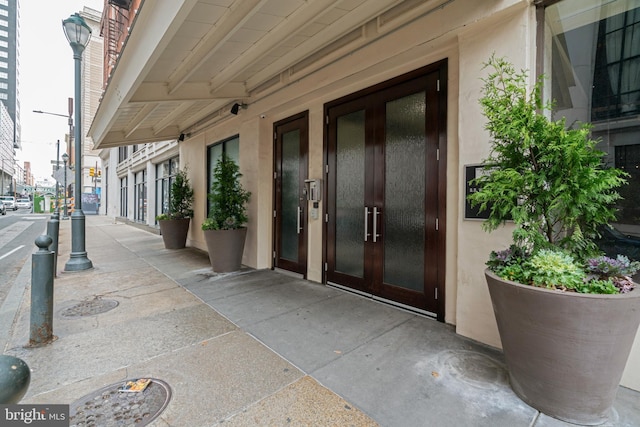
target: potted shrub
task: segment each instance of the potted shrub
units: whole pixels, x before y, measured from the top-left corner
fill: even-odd
[[[192,206],[194,197],[194,193],[189,181],[186,170],[179,170],[175,176],[170,189],[169,206],[167,212],[155,216],[159,224],[165,248],[170,249],[179,249],[185,247],[191,217],[193,216],[193,211]]]
[[[517,72],[505,59],[492,57],[486,65],[490,69],[480,101],[491,138],[491,154],[485,161],[485,174],[474,180],[479,190],[468,197],[472,205],[489,212],[482,228],[492,231],[513,220],[513,244],[507,249],[491,252],[485,273],[513,390],[524,401],[547,415],[578,424],[599,424],[607,420],[640,320],[640,293],[630,278],[640,266],[621,255],[614,259],[601,256],[594,242],[602,228],[615,219],[615,203],[619,198],[616,188],[626,183],[624,171],[603,167],[602,153],[598,151],[586,125],[567,131],[564,120],[552,121],[541,113],[552,108],[551,103],[543,104],[541,97],[542,79],[538,80],[529,92],[526,71]]]
[[[230,272],[240,269],[246,235],[247,211],[246,205],[249,200],[251,193],[245,190],[240,182],[241,175],[238,165],[224,153],[216,164],[214,171],[214,179],[208,197],[210,201],[210,209],[209,216],[202,224],[210,260],[214,272]]]

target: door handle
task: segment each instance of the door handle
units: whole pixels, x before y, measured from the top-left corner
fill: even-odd
[[[373,207],[373,243],[377,242],[377,238],[381,236],[382,235],[377,233],[378,227],[378,217],[381,213],[381,212],[377,207]]]
[[[301,224],[301,217],[303,212],[303,208],[299,206],[297,208],[297,234],[300,234],[302,229]]]
[[[369,209],[366,205],[364,208],[364,241],[367,242],[370,235],[368,231],[368,225]]]

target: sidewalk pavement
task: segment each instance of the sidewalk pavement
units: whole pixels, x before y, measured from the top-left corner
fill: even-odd
[[[95,268],[75,273],[62,272],[70,251],[70,221],[61,221],[58,267],[55,289],[53,332],[57,340],[43,347],[28,347],[31,263],[26,262],[0,311],[0,343],[4,352],[24,359],[32,370],[31,385],[21,404],[71,404],[73,425],[144,425],[159,411],[151,426],[395,426],[453,426],[558,427],[571,425],[541,414],[518,399],[510,388],[501,352],[456,335],[452,326],[352,294],[270,270],[243,269],[235,273],[213,274],[207,254],[194,248],[164,250],[161,237],[103,216],[86,216],[86,250]],[[620,387],[610,421],[605,426],[640,426],[640,393]],[[155,379],[143,394],[117,392],[125,380],[147,377]]]

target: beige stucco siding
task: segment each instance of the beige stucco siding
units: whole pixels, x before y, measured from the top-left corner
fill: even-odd
[[[490,250],[506,248],[511,240],[510,227],[488,234],[482,229],[480,220],[464,220],[464,165],[480,163],[489,153],[488,138],[478,100],[481,95],[483,64],[493,54],[507,57],[518,68],[535,70],[535,8],[527,1],[455,2],[439,11],[422,17],[371,42],[310,74],[282,74],[282,85],[271,93],[248,100],[248,107],[185,140],[180,146],[181,162],[189,166],[196,194],[195,217],[189,236],[189,244],[207,250],[200,226],[206,213],[206,147],[235,135],[240,135],[240,162],[244,184],[252,193],[249,211],[250,222],[243,263],[254,268],[272,267],[273,232],[273,123],[304,111],[309,111],[309,178],[324,178],[324,105],[328,102],[443,59],[448,61],[446,167],[447,171],[446,220],[445,322],[456,325],[459,334],[500,348],[500,341],[483,272]],[[322,281],[323,261],[323,224],[325,201],[319,203],[319,218],[308,220],[308,280]],[[640,385],[640,368],[628,367],[622,384],[639,389]],[[640,346],[636,345],[630,359],[640,366]],[[381,29],[368,27],[371,34]]]

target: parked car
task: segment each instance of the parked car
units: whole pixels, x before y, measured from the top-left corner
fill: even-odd
[[[17,199],[15,204],[17,208],[22,208],[31,209],[32,205],[32,203],[30,199],[28,198],[21,198]]]
[[[613,227],[603,227],[600,231],[601,237],[595,241],[596,243],[601,250],[609,257],[615,257],[619,254],[626,255],[631,261],[640,261],[640,238],[630,235],[625,235],[617,229]]]
[[[0,215],[6,215],[6,208],[4,204],[5,203],[0,203]]]
[[[15,203],[16,200],[14,196],[6,196],[2,195],[4,196],[0,196],[0,200],[5,206],[8,209],[14,210],[14,211],[18,209]]]

